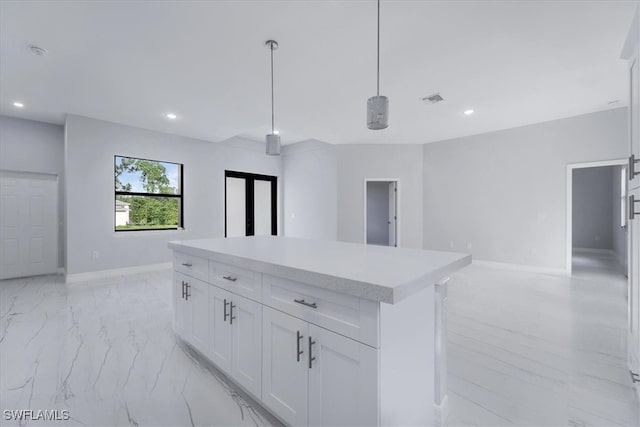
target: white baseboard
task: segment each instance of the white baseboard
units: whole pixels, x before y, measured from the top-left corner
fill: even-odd
[[[445,395],[440,405],[434,403],[434,421],[436,426],[440,426],[444,425],[449,414],[448,396]]]
[[[487,261],[473,259],[471,264],[484,267],[500,269],[512,271],[516,271],[547,274],[567,276],[568,275],[566,270],[562,268],[552,268],[518,264]]]
[[[144,273],[168,269],[172,268],[173,264],[172,262],[146,265],[113,269],[82,273],[71,274],[67,274],[64,283],[71,284],[114,277],[128,275]]]
[[[595,254],[608,255],[612,255],[617,256],[613,249],[606,249],[586,248],[582,248],[574,247],[573,249],[572,247],[573,253],[586,253]]]

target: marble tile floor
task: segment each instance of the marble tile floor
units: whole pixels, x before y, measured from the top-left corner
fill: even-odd
[[[170,270],[73,285],[70,289],[56,276],[0,281],[0,409],[68,409],[72,418],[67,422],[8,422],[0,413],[0,425],[101,425],[178,426],[203,425],[231,426],[242,425],[273,425],[276,420],[229,385],[223,376],[203,363],[175,338],[171,328],[171,293]],[[450,411],[446,426],[640,426],[639,404],[634,400],[626,367],[625,282],[618,274],[579,272],[572,278],[501,270],[473,265],[452,276],[447,300],[449,387]]]
[[[583,255],[574,265],[574,276],[568,277],[501,270],[473,265],[453,275],[450,282],[447,304],[449,416],[446,421],[447,426],[570,426],[575,427],[598,426],[640,426],[640,406],[634,396],[626,363],[626,281],[612,258]]]
[[[195,425],[246,426],[272,425],[277,422],[262,409],[248,401],[227,382],[222,374],[199,362],[187,346],[176,340],[172,330],[171,293],[171,271],[167,271],[78,284],[68,289],[60,277],[53,276],[0,281],[0,409],[69,410],[70,420],[45,422],[41,420],[23,422],[9,421],[0,413],[0,425],[64,426],[69,425],[108,426],[128,425],[137,426],[191,426]]]

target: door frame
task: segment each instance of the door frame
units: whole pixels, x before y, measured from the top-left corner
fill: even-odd
[[[573,187],[572,183],[573,179],[573,171],[577,169],[597,167],[616,166],[620,165],[623,166],[628,164],[628,159],[616,159],[612,160],[567,164],[566,173],[566,246],[565,250],[566,256],[566,272],[567,276],[572,276],[572,257],[573,253],[572,249],[572,239],[573,235],[572,230],[573,220],[572,216],[573,212],[572,199],[573,191]]]
[[[396,182],[396,196],[395,194],[396,208],[395,212],[396,218],[396,247],[400,247],[400,236],[401,224],[399,212],[400,212],[400,199],[401,195],[400,186],[400,178],[364,178],[363,205],[363,221],[364,225],[363,230],[363,243],[367,245],[367,182]]]
[[[246,199],[245,206],[245,218],[253,217],[254,205],[253,195],[254,195],[254,180],[270,181],[271,185],[271,235],[277,235],[278,232],[277,227],[278,220],[277,215],[277,176],[266,175],[229,170],[225,170],[224,191],[224,237],[227,238],[227,191],[226,180],[228,177],[246,179],[246,188],[245,195]],[[250,226],[246,225],[246,236],[254,236],[254,225],[252,221]]]

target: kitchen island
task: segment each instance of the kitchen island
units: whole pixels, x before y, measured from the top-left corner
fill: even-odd
[[[276,416],[291,425],[434,425],[434,358],[436,334],[434,285],[437,281],[470,263],[471,257],[465,254],[269,236],[172,241],[168,245],[174,252],[174,326],[176,333]]]

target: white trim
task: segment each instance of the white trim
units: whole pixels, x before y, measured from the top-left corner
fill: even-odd
[[[565,244],[566,264],[566,272],[569,277],[572,273],[572,215],[573,211],[572,206],[572,195],[573,189],[572,185],[573,171],[575,169],[623,165],[629,164],[627,159],[614,159],[616,160],[611,160],[591,162],[567,164],[566,181],[566,240]]]
[[[572,248],[574,252],[579,253],[589,253],[593,254],[610,255],[617,256],[616,252],[612,249],[607,249],[587,248],[583,248],[575,247],[573,248]]]
[[[366,235],[367,237],[367,182],[396,182],[396,247],[400,247],[401,223],[400,210],[401,212],[400,203],[401,198],[400,179],[398,178],[364,178],[363,191],[363,243],[367,244]]]
[[[444,399],[440,405],[434,403],[434,425],[439,426],[443,426],[449,415],[448,395],[445,395]]]
[[[174,266],[172,262],[167,262],[165,263],[153,264],[105,270],[72,274],[67,274],[64,283],[71,284],[120,276],[144,273],[168,269],[170,269]]]
[[[483,267],[499,269],[511,271],[516,271],[536,273],[558,275],[564,276],[569,274],[564,269],[560,268],[555,268],[509,263],[486,261],[474,259],[472,261],[472,265],[475,265]]]

